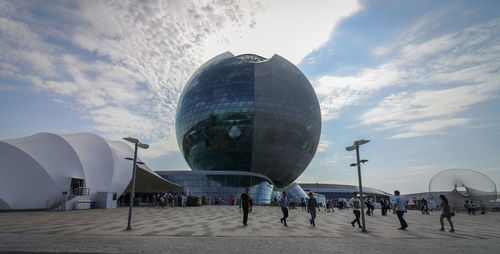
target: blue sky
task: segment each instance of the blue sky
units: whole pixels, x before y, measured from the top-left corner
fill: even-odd
[[[314,86],[321,105],[323,121],[321,142],[316,156],[298,181],[309,182],[357,184],[356,170],[347,166],[355,160],[354,154],[343,149],[357,139],[371,139],[370,143],[362,147],[361,156],[370,161],[363,166],[364,184],[387,191],[398,189],[405,193],[426,191],[430,178],[439,171],[451,168],[464,168],[478,170],[500,184],[500,42],[500,4],[496,1],[313,1],[233,1],[222,5],[216,1],[150,1],[146,2],[58,1],[0,1],[0,139],[10,139],[41,132],[67,133],[93,132],[110,139],[118,139],[124,136],[138,136],[152,148],[141,152],[141,156],[154,170],[187,170],[188,166],[180,154],[174,136],[175,107],[182,87],[198,66],[212,57],[228,50],[234,53],[256,53],[268,58],[277,53],[297,64]]]

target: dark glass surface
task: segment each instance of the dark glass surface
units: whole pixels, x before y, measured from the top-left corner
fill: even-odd
[[[250,171],[268,176],[279,189],[291,183],[303,172],[312,159],[317,148],[321,130],[321,118],[318,100],[310,83],[299,69],[285,59],[276,55],[266,61],[258,56],[246,55],[236,57],[227,52],[212,59],[198,69],[187,83],[179,100],[176,118],[176,130],[177,140],[184,157],[192,170]],[[251,59],[261,59],[256,62]]]
[[[267,176],[272,179],[276,186],[281,188],[291,183],[306,169],[316,152],[321,132],[321,118],[319,104],[315,92],[307,79],[299,69],[282,57],[276,55],[268,61],[255,65],[255,102],[253,148],[253,171]]]
[[[214,58],[198,69],[188,82],[180,97],[176,117],[176,134],[180,148],[189,166],[194,170],[219,170],[250,171],[252,158],[253,110],[254,101],[253,82],[253,64],[235,58],[231,54],[227,53]]]
[[[157,171],[158,174],[164,178],[170,181],[183,186],[185,192],[189,195],[193,195],[212,200],[209,204],[215,204],[213,199],[221,196],[225,205],[229,204],[229,199],[232,195],[235,199],[235,204],[236,206],[236,201],[248,186],[250,196],[254,199],[254,204],[263,205],[270,204],[270,199],[273,188],[272,183],[263,176],[261,177],[254,174],[250,175],[240,174],[231,174],[231,172],[222,173],[218,172],[210,172],[175,171]]]

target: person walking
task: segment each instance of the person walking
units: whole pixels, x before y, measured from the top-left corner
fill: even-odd
[[[250,196],[249,201],[249,213],[252,213],[253,209],[253,200]]]
[[[300,206],[301,204],[302,211],[307,210],[306,208],[306,204],[304,198],[301,198]]]
[[[280,220],[281,223],[285,225],[283,226],[288,226],[286,220],[288,216],[288,200],[286,191],[283,191],[283,197],[281,199],[281,208],[283,215],[283,216]]]
[[[351,223],[351,224],[354,228],[356,226],[353,224],[357,223],[360,229],[362,227],[360,223],[360,217],[361,213],[360,210],[361,202],[359,198],[357,196],[357,192],[353,192],[353,197],[348,201],[348,205],[352,207],[353,209],[353,213],[355,214],[355,218]]]
[[[175,207],[175,203],[178,197],[176,192],[175,194],[171,195],[171,205],[173,209]]]
[[[385,204],[385,198],[383,197],[379,200],[381,209],[381,214],[382,216],[386,216],[387,212],[387,208]]]
[[[373,197],[370,196],[365,199],[365,203],[367,208],[366,215],[371,216],[375,214],[373,214],[374,208],[374,202]]]
[[[441,226],[440,231],[444,231],[444,219],[445,217],[448,221],[451,227],[452,228],[448,231],[451,232],[455,232],[454,230],[454,226],[451,220],[451,216],[455,215],[453,214],[452,213],[447,198],[443,195],[442,194],[438,197],[441,201],[440,207],[442,208],[442,212],[440,216],[440,222]]]
[[[249,188],[245,188],[245,192],[241,194],[240,199],[240,205],[239,203],[240,213],[243,211],[243,224],[244,226],[248,226],[247,223],[248,218],[249,208],[250,195],[248,194],[249,190]]]
[[[423,198],[423,211],[426,215],[430,215],[428,206],[428,202],[427,200]]]
[[[471,211],[470,207],[469,202],[467,199],[464,204],[464,207],[467,211],[469,215],[471,215]]]
[[[425,208],[425,200],[423,197],[421,200],[421,205],[420,209],[423,215],[424,213],[425,215],[425,210],[424,212]]]
[[[402,230],[407,230],[405,229],[409,226],[408,225],[403,217],[405,213],[405,200],[400,196],[400,192],[397,190],[395,190],[394,193],[395,198],[394,199],[393,214],[397,214],[401,227],[397,229]]]
[[[391,202],[390,198],[386,198],[385,200],[385,204],[386,210],[389,210],[391,209]],[[387,211],[386,212],[386,217],[387,215]]]
[[[187,195],[186,197],[185,193],[182,193],[181,198],[181,207],[186,207],[187,199]]]
[[[482,215],[486,214],[486,207],[482,201],[480,201],[479,206],[479,207],[481,210],[481,214],[484,214]]]
[[[164,196],[161,196],[160,199],[161,208],[164,208],[165,204],[165,200]]]
[[[473,215],[476,215],[476,204],[472,201],[470,201],[470,209]]]
[[[310,224],[314,227],[315,227],[316,210],[318,206],[316,199],[313,197],[313,193],[311,192],[309,192],[309,198],[307,202],[307,212],[311,214]]]

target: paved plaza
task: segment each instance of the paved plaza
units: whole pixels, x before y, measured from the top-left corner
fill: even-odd
[[[298,252],[307,251],[307,246],[318,248],[317,252],[358,252],[358,247],[377,252],[391,252],[399,249],[412,253],[421,253],[421,250],[446,252],[452,250],[459,253],[471,250],[487,253],[500,247],[500,213],[471,216],[464,214],[457,214],[454,218],[456,233],[439,232],[439,211],[424,216],[418,211],[410,211],[405,215],[410,228],[406,231],[398,231],[399,224],[396,215],[380,216],[380,210],[375,211],[375,216],[365,216],[369,233],[361,233],[357,227],[353,228],[349,222],[354,218],[351,210],[337,210],[333,213],[319,212],[315,228],[310,226],[308,214],[299,208],[290,212],[287,228],[278,222],[282,212],[276,207],[255,207],[249,217],[248,228],[241,225],[241,214],[236,206],[205,206],[197,207],[157,209],[151,208],[134,208],[132,231],[125,231],[128,209],[124,208],[101,210],[102,209],[59,212],[37,211],[0,213],[0,252],[39,252],[84,253],[93,252],[106,253],[174,251],[187,253],[196,252],[200,253],[213,252],[236,253],[235,248],[246,247],[241,252],[254,252],[260,250],[268,252],[290,249],[286,252]]]

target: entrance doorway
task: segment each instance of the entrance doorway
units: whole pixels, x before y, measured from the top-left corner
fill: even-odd
[[[85,195],[86,189],[85,187],[84,189],[84,183],[85,183],[84,179],[72,178],[71,179],[70,189],[70,193],[72,196],[76,196]]]

